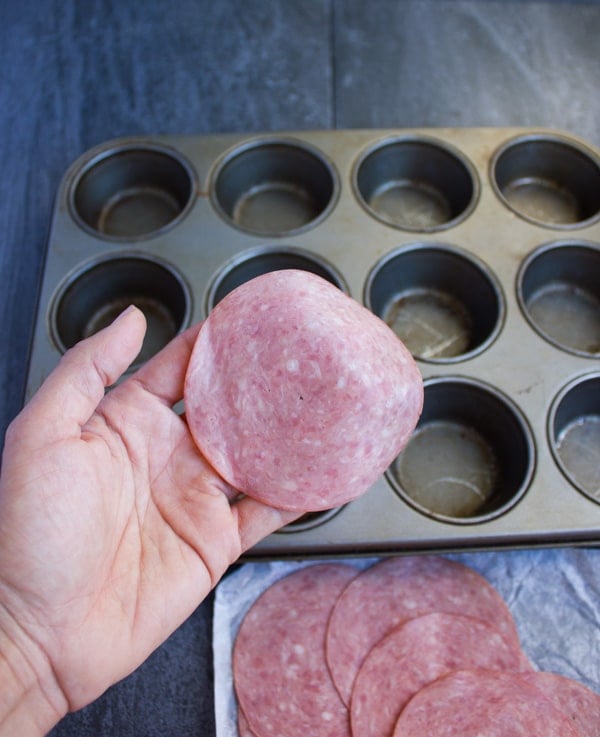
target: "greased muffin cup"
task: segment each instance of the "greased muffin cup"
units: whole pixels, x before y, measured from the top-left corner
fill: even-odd
[[[415,356],[426,383],[423,415],[406,448],[364,496],[338,509],[307,515],[260,542],[244,556],[248,559],[335,556],[397,552],[522,547],[531,545],[596,543],[600,534],[600,152],[569,133],[530,128],[468,128],[300,131],[202,136],[161,136],[112,140],[84,153],[67,171],[57,193],[30,357],[26,391],[30,397],[69,346],[102,327],[133,301],[148,317],[148,336],[133,371],[187,326],[203,318],[230,290],[261,273],[297,267],[318,274],[364,304],[393,328]]]

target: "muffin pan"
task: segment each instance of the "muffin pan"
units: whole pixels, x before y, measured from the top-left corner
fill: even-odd
[[[567,133],[519,128],[325,131],[120,139],[97,146],[72,163],[59,188],[50,235],[27,377],[27,397],[34,392],[68,347],[105,325],[130,302],[140,305],[148,319],[148,335],[132,371],[188,325],[204,318],[228,292],[254,276],[277,269],[298,268],[317,273],[364,304],[392,326],[416,358],[426,383],[423,415],[407,447],[365,496],[338,509],[307,515],[265,539],[246,554],[245,559],[376,554],[400,551],[472,549],[596,543],[600,540],[600,154],[593,146]]]

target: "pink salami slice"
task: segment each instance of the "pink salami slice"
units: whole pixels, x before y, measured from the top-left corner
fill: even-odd
[[[394,730],[392,737],[530,737],[538,735],[542,737],[578,737],[578,733],[568,716],[556,707],[537,689],[518,674],[500,671],[464,670],[451,673],[426,686],[415,695],[401,713]]]
[[[250,728],[247,720],[242,710],[238,708],[238,717],[237,721],[238,729],[238,733],[239,737],[256,737]]]
[[[527,681],[538,688],[548,696],[556,706],[566,713],[579,732],[580,737],[600,737],[600,695],[596,693],[579,682],[557,674],[545,672],[535,672],[526,675]]]
[[[186,416],[194,441],[212,466],[235,488],[270,505],[296,511],[315,511],[336,507],[364,493],[399,453],[414,429],[422,407],[423,393],[421,376],[409,352],[384,322],[324,279],[304,271],[286,270],[266,273],[238,287],[217,304],[201,328],[190,360],[185,385]]]
[[[233,653],[233,669],[235,692],[249,728],[258,737],[307,737],[350,737],[348,711],[337,694],[326,665],[324,653],[327,621],[336,598],[357,572],[354,568],[340,564],[319,564],[301,569],[281,579],[264,592],[247,613],[238,632]]]
[[[327,633],[327,660],[335,684],[344,702],[349,705],[354,680],[364,659],[373,646],[393,629],[409,619],[433,612],[443,612],[469,615],[495,625],[509,642],[519,643],[516,627],[509,610],[497,591],[480,575],[468,567],[441,557],[429,556],[389,558],[365,570],[346,588],[333,610]]]
[[[518,671],[532,670],[532,666],[516,642],[505,639],[497,628],[481,620],[466,616],[436,612],[409,620],[386,636],[369,652],[360,669],[354,684],[351,701],[351,724],[353,737],[391,737],[398,716],[411,697],[427,684],[454,670],[477,668]]]

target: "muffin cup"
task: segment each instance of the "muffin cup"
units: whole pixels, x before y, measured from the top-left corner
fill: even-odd
[[[565,241],[543,245],[530,254],[523,263],[518,276],[517,293],[521,308],[530,324],[545,340],[567,352],[583,357],[596,358],[600,355],[600,245],[576,241]]]
[[[354,169],[353,182],[356,195],[363,206],[374,217],[390,226],[411,231],[431,232],[449,228],[463,220],[474,209],[479,193],[479,184],[475,170],[467,159],[458,152],[439,142],[428,138],[400,138],[388,140],[375,146],[362,155]]]
[[[342,277],[336,269],[324,259],[317,255],[301,249],[287,246],[266,246],[247,250],[240,254],[222,268],[213,279],[210,285],[206,296],[205,305],[206,315],[210,312],[219,301],[235,288],[256,277],[269,272],[286,269],[298,269],[313,273],[325,279],[342,290],[347,292],[347,287]]]
[[[212,178],[211,197],[214,207],[227,222],[249,233],[264,236],[280,236],[300,232],[315,225],[326,217],[337,201],[339,186],[337,175],[331,163],[316,149],[294,141],[274,139],[254,141],[233,150],[221,161]]]
[[[142,348],[131,368],[137,368],[156,353],[189,324],[191,312],[191,292],[183,277],[169,263],[134,252],[107,257],[86,263],[67,276],[57,290],[51,305],[49,319],[51,336],[61,353],[110,324],[131,303],[140,308],[146,317],[147,329]]]
[[[492,159],[490,167],[492,185],[502,202],[514,212],[530,222],[549,227],[566,229],[585,226],[600,218],[600,160],[589,150],[573,141],[568,141],[559,136],[537,135],[528,135],[511,140],[500,148]]]
[[[371,270],[365,285],[365,304],[391,327],[417,359],[433,363],[450,363],[468,359],[486,349],[496,337],[502,326],[505,311],[503,295],[499,284],[488,268],[479,260],[455,247],[443,244],[415,244],[395,250],[387,255]]]
[[[457,377],[441,377],[425,381],[424,408],[413,437],[386,473],[389,482],[401,498],[423,514],[440,521],[462,524],[485,523],[505,513],[516,504],[527,491],[534,469],[535,446],[529,426],[518,408],[497,390],[472,379]]]
[[[70,210],[75,220],[86,230],[99,237],[110,240],[130,241],[143,239],[156,235],[173,226],[183,218],[193,203],[196,188],[194,172],[190,164],[179,154],[164,147],[139,143],[107,149],[87,162],[75,176],[70,190],[69,199]]]
[[[572,485],[593,501],[600,504],[600,371],[589,375],[578,377],[565,386],[560,392],[553,403],[549,417],[548,430],[551,449],[558,466]]]

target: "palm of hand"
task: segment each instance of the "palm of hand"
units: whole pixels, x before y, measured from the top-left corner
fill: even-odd
[[[182,396],[184,374],[196,331],[185,333],[148,364],[101,399],[105,384],[112,383],[134,357],[140,342],[140,315],[126,317],[75,350],[95,350],[86,375],[81,370],[82,356],[68,356],[48,384],[31,402],[7,436],[0,499],[0,590],[4,590],[12,614],[48,659],[71,709],[82,706],[134,669],[189,615],[242,550],[292,517],[248,499],[230,504],[237,494],[206,463],[195,447],[185,421],[171,408]],[[122,340],[115,357],[116,331]]]

